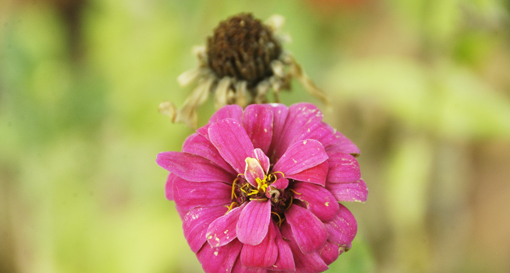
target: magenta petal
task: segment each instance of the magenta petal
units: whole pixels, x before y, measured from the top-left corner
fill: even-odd
[[[297,199],[303,201],[308,209],[310,211],[322,221],[325,222],[332,220],[337,214],[339,208],[339,204],[335,198],[328,190],[323,187],[316,185],[308,183],[300,182],[295,183],[293,188],[296,192],[301,194],[295,194],[293,199]]]
[[[262,150],[258,148],[257,148],[253,150],[253,155],[252,157],[257,159],[262,167],[265,173],[267,173],[269,172],[270,164],[270,160]]]
[[[239,122],[233,119],[223,119],[209,127],[209,138],[215,147],[216,147],[223,159],[231,165],[238,174],[244,173],[245,169],[245,159],[253,154],[254,147],[246,132]]]
[[[288,175],[285,177],[290,178],[299,181],[312,183],[324,186],[326,185],[326,179],[328,175],[329,166],[328,165],[328,161],[324,161],[324,162],[316,166],[306,170],[300,172],[295,174]]]
[[[208,129],[212,124],[224,119],[230,118],[236,120],[240,122],[243,114],[243,108],[238,105],[226,105],[220,109],[214,114],[212,116],[207,124],[197,130],[197,133],[203,136],[207,139],[209,139],[208,133]]]
[[[278,179],[274,182],[271,185],[271,186],[282,190],[287,188],[289,184],[289,180],[288,179],[283,177],[279,177],[277,173],[277,175]]]
[[[336,197],[337,201],[344,202],[364,202],[367,200],[368,190],[366,184],[362,178],[358,182],[348,183],[327,183],[326,188]]]
[[[327,160],[328,156],[325,151],[321,143],[316,140],[306,140],[293,143],[275,165],[273,169],[275,171],[281,171],[287,176],[298,173],[316,166]]]
[[[178,176],[186,180],[197,182],[215,181],[230,182],[234,180],[234,176],[209,160],[200,156],[179,152],[163,152],[158,154],[156,161],[158,165]]]
[[[205,158],[211,161],[217,165],[221,167],[230,173],[237,175],[230,165],[221,157],[218,151],[210,141],[203,136],[196,133],[188,137],[185,141],[183,145],[182,152],[197,155]]]
[[[313,251],[306,254],[302,252],[297,244],[291,227],[288,223],[284,222],[281,227],[281,232],[283,237],[285,238],[293,253],[293,257],[295,262],[296,272],[312,272],[316,273],[325,271],[329,268],[324,262],[317,251]]]
[[[268,272],[265,268],[251,267],[244,266],[241,261],[241,258],[239,257],[233,267],[232,272],[239,273],[264,273]],[[244,245],[243,248],[246,247],[246,245]]]
[[[309,103],[298,103],[289,107],[287,117],[285,121],[284,127],[276,139],[273,138],[276,142],[273,148],[275,148],[275,160],[278,160],[285,152],[290,145],[294,142],[296,138],[308,129],[309,127],[318,122],[320,123],[322,119],[322,114],[320,110],[314,105]]]
[[[265,153],[268,151],[271,143],[273,132],[273,112],[267,106],[258,104],[253,104],[246,107],[244,111],[242,122],[243,126],[247,133],[255,148],[259,148]]]
[[[273,225],[275,226],[275,232],[276,236],[275,241],[278,248],[278,257],[273,267],[274,270],[291,271],[295,271],[296,269],[294,259],[291,248],[287,242],[283,239],[279,229],[273,221]]]
[[[360,154],[360,151],[358,147],[349,139],[339,132],[336,132],[335,135],[337,144],[333,146],[326,148],[326,149],[328,153],[333,152],[338,152],[350,154],[356,156]]]
[[[268,231],[268,227],[271,219],[271,201],[250,201],[242,211],[236,229],[238,238],[241,242],[245,244],[256,245],[260,244],[265,237]]]
[[[238,120],[236,121],[241,121],[241,119],[243,115],[243,110],[241,106],[237,105],[233,104],[235,105],[227,105],[223,107],[214,113],[211,117],[208,123],[215,123],[221,120],[226,119],[228,118]]]
[[[201,250],[197,253],[197,257],[201,264],[205,272],[233,272],[232,269],[236,261],[243,246],[244,245],[237,240],[235,240],[230,243],[224,246],[220,247],[213,247],[208,244],[204,244]]]
[[[328,183],[345,183],[356,182],[361,179],[361,174],[359,165],[356,159],[352,155],[343,153],[328,153],[329,157],[328,161],[329,165],[329,170],[327,178]]]
[[[341,253],[339,251],[339,246],[329,241],[326,242],[326,243],[319,251],[320,256],[324,261],[327,265],[329,265],[337,259]]]
[[[327,124],[323,122],[317,122],[312,124],[304,131],[294,141],[309,139],[314,139],[319,141],[325,147],[326,151],[328,147],[334,146],[338,144],[338,140],[335,136],[335,132],[333,128]]]
[[[218,247],[225,245],[229,243],[236,238],[236,226],[241,212],[245,205],[243,204],[242,206],[234,208],[226,214],[218,218],[211,223],[207,229],[206,237],[208,242],[211,246]]]
[[[333,219],[332,221],[325,223],[329,236],[328,240],[340,246],[344,246],[347,250],[351,248],[351,243],[355,236],[357,232],[357,224],[356,220],[351,212],[344,206],[340,204],[338,213]]]
[[[173,185],[173,196],[176,204],[181,211],[188,211],[196,207],[210,207],[222,205],[229,205],[231,201],[231,186],[220,182],[205,182],[199,183],[187,181],[178,177],[175,177]]]
[[[269,227],[267,234],[260,244],[254,245],[245,244],[241,252],[241,258],[242,264],[248,267],[263,267],[261,268],[269,267],[275,264],[278,254],[278,248],[275,241],[276,234],[274,225],[270,222]]]
[[[273,112],[273,135],[272,139],[271,146],[267,154],[270,158],[277,152],[281,150],[281,154],[285,153],[286,148],[278,146],[279,143],[282,136],[282,132],[285,126],[285,122],[287,118],[288,112],[288,107],[282,104],[272,103],[274,104],[269,104],[270,108]]]
[[[173,195],[173,182],[176,176],[174,174],[170,173],[169,172],[165,186],[165,198],[166,196],[167,200],[171,200],[170,201],[174,200]]]
[[[307,253],[316,250],[324,244],[328,236],[326,228],[322,222],[311,212],[309,210],[296,205],[292,205],[289,210],[285,212],[287,222],[291,227],[296,242],[303,253]]]
[[[223,215],[224,215],[227,210],[227,208],[223,206],[209,207],[208,208],[201,207],[193,209],[186,214],[183,218],[183,227],[184,235],[192,251],[196,253],[202,247],[206,240],[206,232],[209,226],[214,220]]]

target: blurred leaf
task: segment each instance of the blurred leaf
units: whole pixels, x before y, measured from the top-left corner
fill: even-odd
[[[344,62],[331,72],[328,83],[329,89],[344,100],[368,100],[377,104],[383,109],[412,128],[419,131],[426,130],[444,137],[462,139],[467,139],[491,137],[510,137],[510,101],[485,84],[474,74],[454,65],[440,64],[431,67],[427,67],[417,62],[398,58],[374,58],[362,60]]]

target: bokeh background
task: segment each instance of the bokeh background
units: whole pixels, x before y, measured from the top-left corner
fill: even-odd
[[[357,144],[362,152],[359,162],[370,192],[367,203],[347,204],[358,219],[359,230],[351,251],[340,256],[328,272],[510,272],[510,30],[509,1],[486,0],[322,0],[240,1],[114,0],[1,0],[0,5],[0,272],[202,272],[201,267],[185,242],[174,204],[164,199],[165,171],[155,164],[156,153],[178,149],[192,131],[181,124],[173,124],[156,110],[160,101],[171,100],[180,106],[192,88],[179,88],[176,76],[197,64],[189,49],[194,45],[203,44],[219,21],[240,12],[252,12],[263,20],[276,13],[287,17],[284,32],[291,34],[292,43],[286,45],[318,85],[329,94],[334,108],[325,112],[325,119]],[[281,101],[288,105],[301,101],[320,102],[310,97],[295,81],[292,92],[282,94]],[[210,99],[200,111],[200,124],[204,124],[215,109]]]

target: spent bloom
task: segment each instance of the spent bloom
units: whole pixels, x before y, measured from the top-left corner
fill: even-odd
[[[237,104],[243,107],[254,102],[258,104],[268,102],[267,96],[272,88],[275,100],[278,103],[278,93],[282,90],[290,90],[291,79],[295,78],[302,83],[307,91],[327,104],[325,93],[317,88],[291,54],[282,48],[282,43],[291,39],[286,35],[279,32],[285,22],[283,16],[273,15],[264,23],[247,13],[241,13],[221,22],[215,29],[213,35],[208,38],[206,46],[198,46],[193,48],[193,54],[198,58],[198,67],[183,73],[178,77],[178,81],[181,86],[186,86],[194,82],[198,82],[197,86],[185,101],[183,106],[178,111],[171,102],[164,102],[160,104],[160,111],[168,115],[173,122],[183,122],[196,129],[197,119],[196,109],[206,101],[211,91],[215,94],[215,105],[217,109],[228,104]]]
[[[209,122],[186,139],[181,152],[163,152],[158,155],[156,162],[170,172],[166,184],[166,198],[174,201],[183,224],[185,238],[206,272],[266,272],[271,271],[294,272],[322,272],[345,251],[349,250],[357,231],[357,223],[350,211],[339,202],[366,201],[368,191],[365,183],[361,178],[359,166],[355,156],[359,154],[359,149],[347,138],[322,121],[322,114],[313,104],[299,103],[288,107],[281,104],[256,104],[247,106],[245,110],[237,105],[224,106],[212,116]]]

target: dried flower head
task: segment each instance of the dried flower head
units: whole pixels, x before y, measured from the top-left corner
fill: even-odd
[[[225,106],[215,113],[208,123],[186,139],[181,152],[163,152],[158,155],[156,162],[170,172],[166,184],[166,198],[175,201],[177,210],[183,221],[184,235],[206,272],[322,272],[345,251],[349,250],[357,231],[357,223],[351,212],[338,202],[366,201],[368,191],[365,183],[362,179],[358,163],[354,156],[359,154],[359,149],[347,138],[322,121],[322,113],[312,104],[300,103],[289,107],[279,104],[251,104],[244,110],[238,105]]]
[[[199,60],[199,66],[182,74],[177,79],[182,87],[198,80],[198,85],[184,103],[183,107],[178,111],[171,102],[165,102],[160,105],[160,111],[170,116],[173,122],[183,122],[196,129],[197,124],[197,117],[196,108],[206,101],[210,92],[215,92],[215,105],[217,109],[228,104],[237,104],[243,107],[248,104],[269,102],[267,96],[270,90],[273,89],[274,101],[279,102],[278,95],[281,90],[290,90],[290,80],[295,78],[302,83],[307,91],[327,104],[326,95],[316,87],[290,53],[282,49],[282,43],[290,39],[285,35],[279,33],[285,18],[276,14],[263,23],[248,13],[241,13],[221,22],[216,28],[212,36],[207,39],[207,46],[194,47],[193,52]]]

